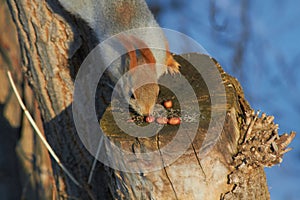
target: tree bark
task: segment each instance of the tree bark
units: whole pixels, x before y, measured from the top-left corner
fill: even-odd
[[[53,160],[52,164],[57,188],[57,198],[104,199],[109,199],[110,196],[106,182],[108,175],[104,173],[102,165],[97,166],[96,171],[97,176],[94,177],[90,186],[86,184],[93,158],[83,146],[80,141],[76,133],[71,109],[75,74],[82,61],[92,47],[91,33],[86,25],[80,22],[75,22],[73,18],[63,11],[56,1],[7,1],[17,29],[21,50],[23,69],[38,102],[42,117],[44,130],[48,141],[62,162],[66,167],[77,179],[83,185],[82,189],[72,182]],[[83,39],[76,30],[72,31],[71,24],[79,30],[88,31],[81,33],[87,37]]]
[[[199,153],[209,124],[211,109],[209,92],[205,88],[205,82],[199,77],[190,73],[189,63],[184,58],[196,56],[192,54],[175,57],[183,65],[182,72],[191,83],[197,94],[198,103],[202,108],[201,112],[204,120],[200,121],[196,136],[185,153],[168,166],[163,165],[165,157],[161,156],[156,162],[161,163],[161,169],[152,172],[142,173],[132,173],[111,169],[98,162],[91,183],[88,185],[88,179],[94,157],[86,149],[77,134],[73,119],[72,110],[74,83],[75,77],[80,65],[88,53],[97,43],[93,33],[85,23],[76,19],[64,10],[56,1],[10,0],[8,2],[17,29],[22,52],[23,68],[38,101],[42,116],[45,133],[48,141],[66,167],[75,177],[81,186],[77,185],[69,179],[56,163],[52,162],[58,194],[57,198],[94,199],[269,199],[269,195],[263,166],[270,166],[280,162],[286,147],[293,138],[295,134],[279,136],[272,118],[264,115],[260,117],[254,113],[245,99],[238,81],[225,73],[217,62],[207,56],[200,55],[200,62],[211,62],[217,67],[221,74],[225,89],[227,101],[220,105],[220,109],[225,108],[226,117],[224,125],[214,121],[212,126],[217,129],[221,126],[223,130],[215,145],[202,157]],[[148,138],[137,138],[128,136],[116,127],[111,115],[111,107],[109,107],[109,89],[101,88],[98,98],[99,105],[100,126],[106,130],[106,136],[115,144],[132,153],[158,151],[172,139],[176,133],[176,126],[167,125],[165,129],[156,136]],[[159,100],[170,97],[170,93],[162,88]],[[125,165],[126,160],[116,160],[109,158],[120,165]],[[186,128],[187,138],[190,132]],[[197,54],[195,59],[199,58]]]

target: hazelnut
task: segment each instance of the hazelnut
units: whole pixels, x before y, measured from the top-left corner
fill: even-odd
[[[156,120],[157,123],[160,124],[167,124],[169,120],[167,119],[169,118],[163,117],[158,117]]]
[[[172,101],[170,100],[168,100],[164,102],[164,107],[168,109],[172,107],[173,105]]]
[[[181,119],[178,117],[173,117],[169,119],[168,122],[170,125],[177,125],[181,123]]]
[[[147,116],[145,120],[146,122],[151,123],[155,121],[155,117],[151,116]]]
[[[127,122],[132,123],[134,122],[134,119],[128,119]]]

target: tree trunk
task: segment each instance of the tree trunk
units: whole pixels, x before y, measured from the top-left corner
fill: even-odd
[[[48,141],[62,162],[78,181],[80,186],[76,185],[59,167],[53,160],[52,164],[59,198],[98,199],[269,199],[269,195],[263,168],[281,162],[281,157],[295,134],[278,136],[277,127],[273,122],[273,118],[263,115],[259,118],[252,110],[244,98],[242,90],[237,81],[222,71],[219,64],[207,56],[190,54],[176,57],[182,66],[182,74],[186,76],[196,92],[198,103],[201,108],[201,116],[195,137],[190,136],[189,128],[183,127],[185,135],[177,141],[179,145],[184,141],[191,139],[190,144],[185,152],[174,161],[166,165],[164,154],[148,163],[139,163],[143,166],[154,164],[160,166],[157,170],[144,172],[140,167],[135,173],[109,168],[98,162],[90,184],[88,180],[94,157],[87,150],[77,134],[73,118],[72,110],[74,83],[75,77],[80,65],[88,53],[97,43],[92,32],[86,24],[64,11],[56,1],[14,0],[8,0],[10,9],[17,28],[21,47],[24,71],[38,101],[43,120],[44,131]],[[132,153],[138,158],[139,152],[146,153],[156,150],[160,152],[176,134],[177,126],[168,125],[157,135],[147,138],[138,138],[126,135],[117,127],[112,119],[109,103],[110,95],[109,89],[101,88],[97,101],[99,105],[100,126],[113,144]],[[187,57],[199,63],[207,63],[211,67],[217,67],[222,77],[225,89],[227,101],[216,106],[218,111],[226,113],[224,126],[218,122],[218,116],[210,125],[211,109],[211,95],[221,98],[216,86],[216,92],[212,94],[207,89],[202,78],[191,73]],[[206,140],[206,132],[209,126],[214,130],[222,129],[220,137]],[[126,159],[119,159],[118,155],[109,154],[109,160],[119,166],[124,166],[128,164]],[[173,96],[162,88],[159,101]],[[112,148],[104,145],[102,150],[109,152]]]
[[[18,31],[19,38],[24,71],[38,101],[41,112],[45,134],[48,141],[62,162],[66,167],[77,179],[83,185],[82,189],[72,182],[53,160],[52,165],[55,175],[58,197],[62,198],[66,197],[70,198],[91,199],[109,199],[108,185],[106,184],[108,175],[104,173],[102,165],[97,166],[96,171],[97,176],[94,177],[90,187],[86,184],[90,169],[92,165],[93,158],[83,146],[76,133],[71,109],[74,83],[75,72],[88,52],[93,46],[87,46],[94,42],[90,38],[88,42],[84,41],[76,31],[72,32],[71,27],[66,21],[73,21],[73,25],[77,22],[65,13],[56,2],[34,1],[8,1],[11,12]],[[89,30],[83,24],[81,30]],[[86,36],[92,33],[89,32],[84,34]],[[65,19],[60,15],[65,15]]]

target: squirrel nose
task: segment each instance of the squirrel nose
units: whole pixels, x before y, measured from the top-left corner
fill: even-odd
[[[144,116],[151,116],[153,112],[153,107],[152,109],[151,105],[146,105],[145,108],[141,114]]]
[[[151,110],[147,110],[141,114],[144,116],[146,116],[146,117],[151,115],[153,113],[149,111]]]

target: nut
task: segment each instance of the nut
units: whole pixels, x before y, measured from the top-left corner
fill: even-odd
[[[164,107],[168,109],[172,107],[173,105],[172,101],[170,100],[168,100],[164,102]]]
[[[168,123],[171,125],[177,125],[181,123],[181,119],[178,117],[173,117],[169,119]]]
[[[157,123],[160,124],[167,124],[169,120],[167,119],[169,118],[163,117],[158,117],[156,120]]]
[[[155,117],[151,116],[147,116],[145,120],[146,122],[151,123],[155,121]]]

